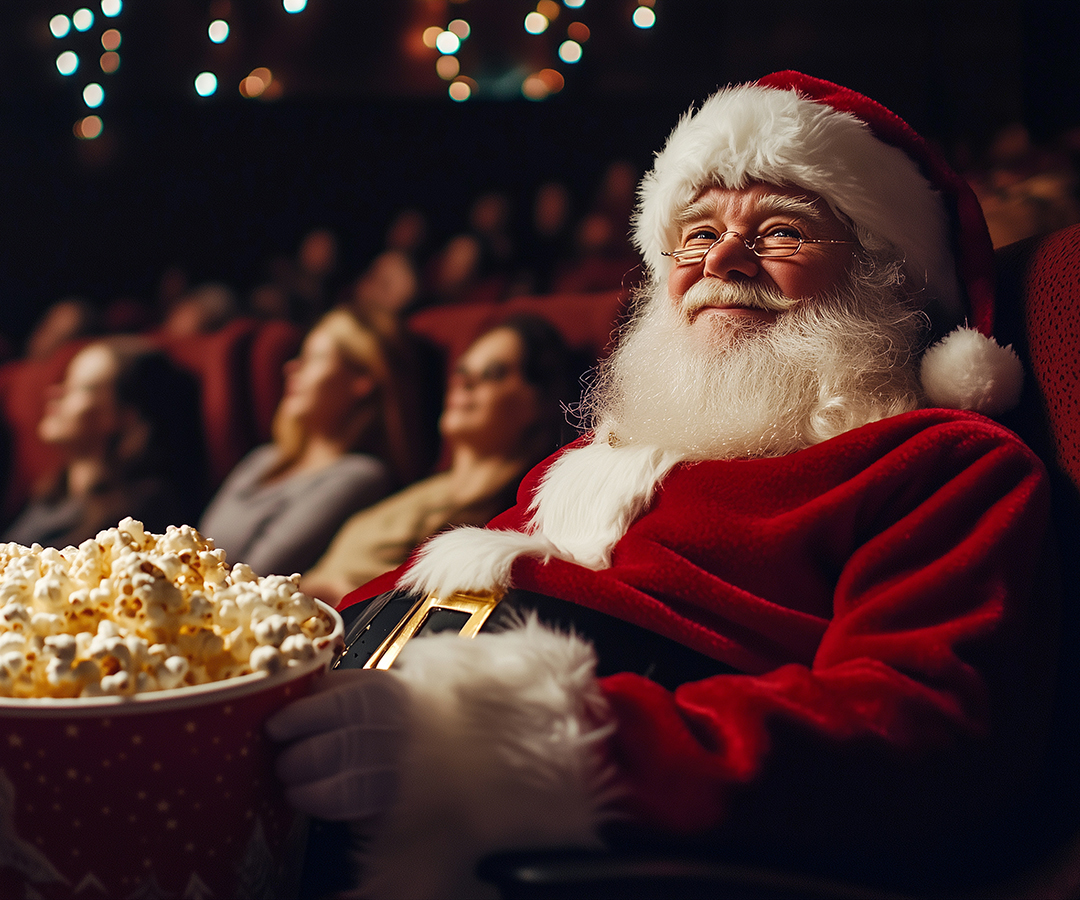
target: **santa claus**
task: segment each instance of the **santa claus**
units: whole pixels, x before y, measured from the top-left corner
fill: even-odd
[[[972,192],[905,123],[873,101],[836,85],[788,72],[722,90],[682,118],[641,184],[634,236],[648,272],[630,324],[586,395],[584,435],[524,478],[517,505],[483,529],[460,528],[432,538],[404,568],[345,598],[370,614],[426,596],[431,607],[457,594],[494,611],[474,640],[442,634],[406,642],[390,669],[330,673],[321,691],[294,704],[268,723],[272,737],[287,742],[278,769],[295,804],[318,817],[351,821],[365,837],[357,871],[364,897],[469,897],[483,892],[472,871],[479,857],[500,849],[675,840],[723,853],[888,880],[950,879],[995,853],[1036,777],[1045,733],[1057,614],[1046,555],[1049,491],[1044,467],[1016,436],[990,419],[1016,402],[1022,377],[1016,357],[993,341],[992,249]]]

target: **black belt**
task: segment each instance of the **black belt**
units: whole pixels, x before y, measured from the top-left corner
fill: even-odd
[[[597,674],[601,676],[621,672],[636,672],[670,689],[683,683],[719,674],[732,674],[734,670],[718,661],[652,631],[613,616],[568,601],[520,589],[511,589],[500,599],[488,594],[454,594],[448,601],[397,591],[387,592],[344,610],[346,648],[335,664],[335,668],[388,668],[405,642],[415,637],[443,631],[454,631],[470,637],[477,633],[504,630],[533,612],[547,626],[584,637],[595,646],[599,660]]]

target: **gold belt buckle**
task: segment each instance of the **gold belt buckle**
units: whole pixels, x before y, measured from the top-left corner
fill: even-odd
[[[444,611],[466,615],[465,619],[458,629],[459,636],[467,638],[474,637],[502,598],[503,592],[490,591],[478,593],[459,591],[442,598],[435,593],[431,593],[417,603],[405,617],[399,622],[365,663],[363,668],[389,669],[408,640],[422,633],[435,616]]]

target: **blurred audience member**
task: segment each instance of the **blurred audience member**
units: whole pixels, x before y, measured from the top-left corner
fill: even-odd
[[[639,259],[628,251],[626,242],[610,217],[602,212],[594,211],[584,216],[575,229],[573,250],[553,279],[552,290],[559,292],[576,293],[613,290],[627,287],[638,279]]]
[[[247,300],[247,310],[253,315],[262,319],[273,319],[294,320],[293,310],[290,301],[290,295],[284,286],[271,280],[257,285],[250,291]]]
[[[471,205],[466,230],[450,238],[428,263],[425,273],[422,303],[426,305],[500,300],[505,293],[516,265],[516,244],[511,234],[511,200],[505,192],[491,191],[479,195]]]
[[[639,174],[638,168],[627,159],[615,159],[610,162],[604,171],[598,193],[593,202],[592,211],[605,215],[609,220],[614,231],[625,246],[627,251],[633,253],[633,248],[630,242],[630,225],[636,203]]]
[[[527,240],[522,253],[528,272],[526,276],[527,283],[520,288],[522,293],[546,293],[552,289],[555,273],[571,253],[573,204],[569,189],[562,181],[552,180],[540,185],[533,197]]]
[[[397,250],[385,250],[376,257],[354,282],[348,295],[348,304],[357,314],[386,316],[398,322],[415,301],[418,289],[418,277],[412,262],[404,252]]]
[[[521,316],[509,320],[478,337],[460,358],[450,378],[439,428],[449,462],[448,468],[414,484],[348,519],[323,556],[301,581],[307,592],[334,604],[351,589],[401,564],[416,545],[445,526],[465,524],[481,525],[513,503],[517,485],[526,470],[560,446],[564,404],[572,399],[575,372],[559,332],[543,319]]]
[[[637,168],[627,160],[617,159],[609,163],[604,172],[596,195],[574,228],[572,244],[560,258],[560,263],[552,279],[551,290],[561,292],[584,292],[613,290],[626,287],[637,278],[638,256],[629,239],[632,213],[636,195]]]
[[[201,505],[206,476],[197,384],[160,352],[137,337],[118,337],[92,343],[75,355],[67,369],[63,383],[53,389],[38,429],[40,440],[60,448],[65,459],[63,470],[33,491],[32,499],[6,531],[2,540],[59,547],[80,543],[129,515],[142,521],[150,530],[162,532],[167,525],[191,521]]]
[[[155,305],[155,320],[163,319],[176,301],[190,290],[191,285],[188,271],[184,266],[177,264],[171,264],[166,267],[158,277],[154,301]]]
[[[237,299],[233,290],[224,284],[214,282],[201,284],[183,294],[174,301],[161,325],[161,331],[172,336],[185,336],[212,332],[218,330],[235,317],[239,310]]]
[[[302,572],[313,564],[347,516],[384,497],[400,482],[415,477],[414,453],[403,417],[405,384],[392,340],[345,310],[334,309],[319,320],[305,338],[299,356],[286,365],[285,392],[273,420],[273,442],[256,448],[234,468],[207,508],[199,525],[200,531],[225,550],[231,562],[245,562],[261,575]]]
[[[331,306],[336,289],[335,279],[339,276],[339,241],[337,236],[330,228],[320,227],[311,230],[304,235],[298,248],[291,280],[291,290],[297,302],[300,316],[305,323],[312,321]]]
[[[1027,237],[1052,231],[1080,221],[1080,200],[1077,168],[1067,149],[1033,144],[1028,129],[1016,122],[1001,130],[990,147],[985,164],[968,174],[968,179],[979,198],[995,247],[1001,247]]]
[[[50,305],[33,327],[25,342],[24,356],[31,359],[46,359],[61,345],[76,338],[93,336],[100,333],[102,324],[100,313],[90,301],[80,297],[66,297]]]
[[[413,208],[404,208],[397,212],[386,229],[385,249],[397,251],[405,254],[417,263],[422,255],[428,238],[428,225],[427,216],[420,210]]]

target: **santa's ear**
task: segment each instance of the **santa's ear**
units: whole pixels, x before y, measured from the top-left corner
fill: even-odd
[[[1002,347],[993,339],[972,328],[962,327],[953,331],[926,352],[922,360],[920,376],[925,393],[932,406],[970,410],[992,416],[1004,413],[1018,404],[1023,384],[1023,368],[1011,346]]]

